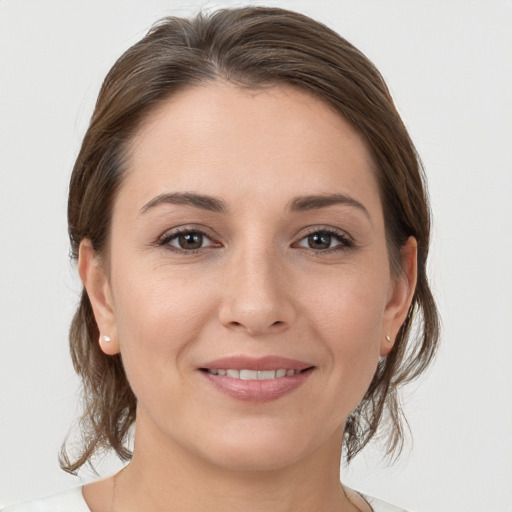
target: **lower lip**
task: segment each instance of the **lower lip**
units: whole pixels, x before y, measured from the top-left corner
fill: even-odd
[[[225,394],[242,401],[251,402],[267,402],[275,400],[288,394],[299,388],[311,374],[313,369],[310,368],[292,376],[265,380],[245,380],[216,375],[203,371],[201,372],[214,387]]]

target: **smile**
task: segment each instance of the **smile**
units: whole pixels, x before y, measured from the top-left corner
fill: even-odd
[[[233,379],[237,379],[249,381],[254,380],[270,380],[294,376],[302,372],[303,370],[286,369],[268,370],[230,369],[207,369],[206,371],[210,374],[215,375],[226,376]]]
[[[221,393],[242,402],[257,403],[271,402],[296,391],[314,374],[315,366],[304,361],[275,356],[257,357],[236,356],[232,357],[226,357],[207,362],[199,368],[208,386],[212,391]]]

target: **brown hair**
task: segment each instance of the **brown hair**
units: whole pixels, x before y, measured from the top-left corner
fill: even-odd
[[[71,176],[68,209],[69,233],[73,258],[77,259],[80,242],[88,238],[98,254],[104,253],[108,237],[114,199],[123,177],[125,153],[143,118],[161,102],[181,88],[222,78],[243,88],[255,88],[278,84],[294,85],[313,93],[331,105],[364,135],[374,158],[384,212],[390,264],[396,275],[401,270],[400,249],[410,235],[418,241],[418,281],[411,307],[389,356],[381,361],[365,397],[347,421],[344,442],[347,461],[359,452],[385,423],[387,427],[388,454],[399,452],[403,442],[402,416],[397,395],[399,386],[419,376],[432,360],[437,345],[439,324],[436,308],[427,280],[426,267],[430,229],[430,216],[421,163],[381,75],[363,54],[329,28],[301,14],[275,8],[246,7],[201,14],[192,19],[168,17],[157,23],[144,38],[125,52],[110,70],[102,86],[88,131],[85,136]],[[61,467],[74,473],[98,451],[112,448],[123,461],[131,457],[127,442],[130,428],[135,419],[137,402],[126,377],[120,355],[106,356],[98,346],[99,333],[85,289],[70,328],[70,342],[73,364],[83,383],[84,412],[81,418],[82,446],[79,455],[71,461],[64,445],[61,454]]]

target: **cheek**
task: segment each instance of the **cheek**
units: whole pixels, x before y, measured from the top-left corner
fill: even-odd
[[[354,349],[360,345],[370,344],[378,338],[381,331],[388,294],[387,280],[382,277],[383,273],[378,271],[372,271],[371,267],[367,267],[365,271],[346,269],[337,273],[333,273],[315,286],[303,291],[303,301],[304,309],[309,312],[310,321],[317,329],[328,333],[328,338],[332,340],[338,340],[348,347],[354,345]]]
[[[332,279],[314,294],[310,294],[308,301],[308,313],[309,323],[315,331],[312,338],[322,340],[328,355],[326,364],[330,366],[333,389],[344,395],[362,398],[375,372],[379,359],[387,291],[387,281],[381,277],[382,273],[362,272],[346,273],[336,281]]]
[[[118,276],[124,277],[116,280],[116,276],[112,276],[116,322],[123,360],[129,380],[136,394],[144,381],[158,379],[171,380],[178,377],[176,372],[169,372],[170,367],[178,367],[195,343],[208,320],[213,301],[208,287],[199,287],[194,283],[180,275],[172,275],[163,268],[128,268],[126,264],[124,268],[118,267]],[[129,275],[131,279],[123,279]]]
[[[141,339],[157,334],[155,340],[175,337],[178,330],[192,330],[201,325],[201,320],[211,301],[212,289],[204,280],[195,278],[185,269],[168,268],[166,264],[156,265],[142,261],[139,265],[137,261],[132,264],[126,263],[117,267],[117,275],[112,276],[116,320],[119,328],[124,331],[122,338],[128,340],[134,337]]]

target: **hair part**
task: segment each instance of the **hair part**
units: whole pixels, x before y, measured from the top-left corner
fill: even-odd
[[[430,211],[421,162],[382,77],[373,64],[357,49],[329,28],[301,14],[277,8],[246,7],[199,14],[193,19],[167,17],[156,23],[144,38],[126,51],[113,66],[102,85],[91,121],[72,172],[69,191],[68,222],[72,258],[77,261],[80,242],[88,238],[97,254],[106,256],[113,205],[125,173],[130,144],[145,118],[162,102],[181,89],[222,79],[247,90],[281,84],[295,86],[312,93],[333,107],[363,135],[372,154],[383,207],[389,257],[393,274],[397,277],[402,270],[400,249],[411,235],[418,241],[418,280],[409,313],[397,336],[392,352],[380,362],[366,395],[346,423],[344,446],[348,462],[374,437],[387,419],[387,453],[399,453],[403,443],[402,415],[397,392],[400,386],[418,377],[432,361],[438,341],[439,325],[436,307],[428,284],[426,269],[430,232]],[[73,365],[83,384],[82,446],[77,457],[70,457],[64,444],[60,456],[61,468],[74,473],[98,451],[113,449],[123,461],[132,457],[127,443],[130,427],[135,422],[137,401],[127,380],[121,357],[104,355],[98,345],[99,331],[85,289],[72,322],[69,335]]]

